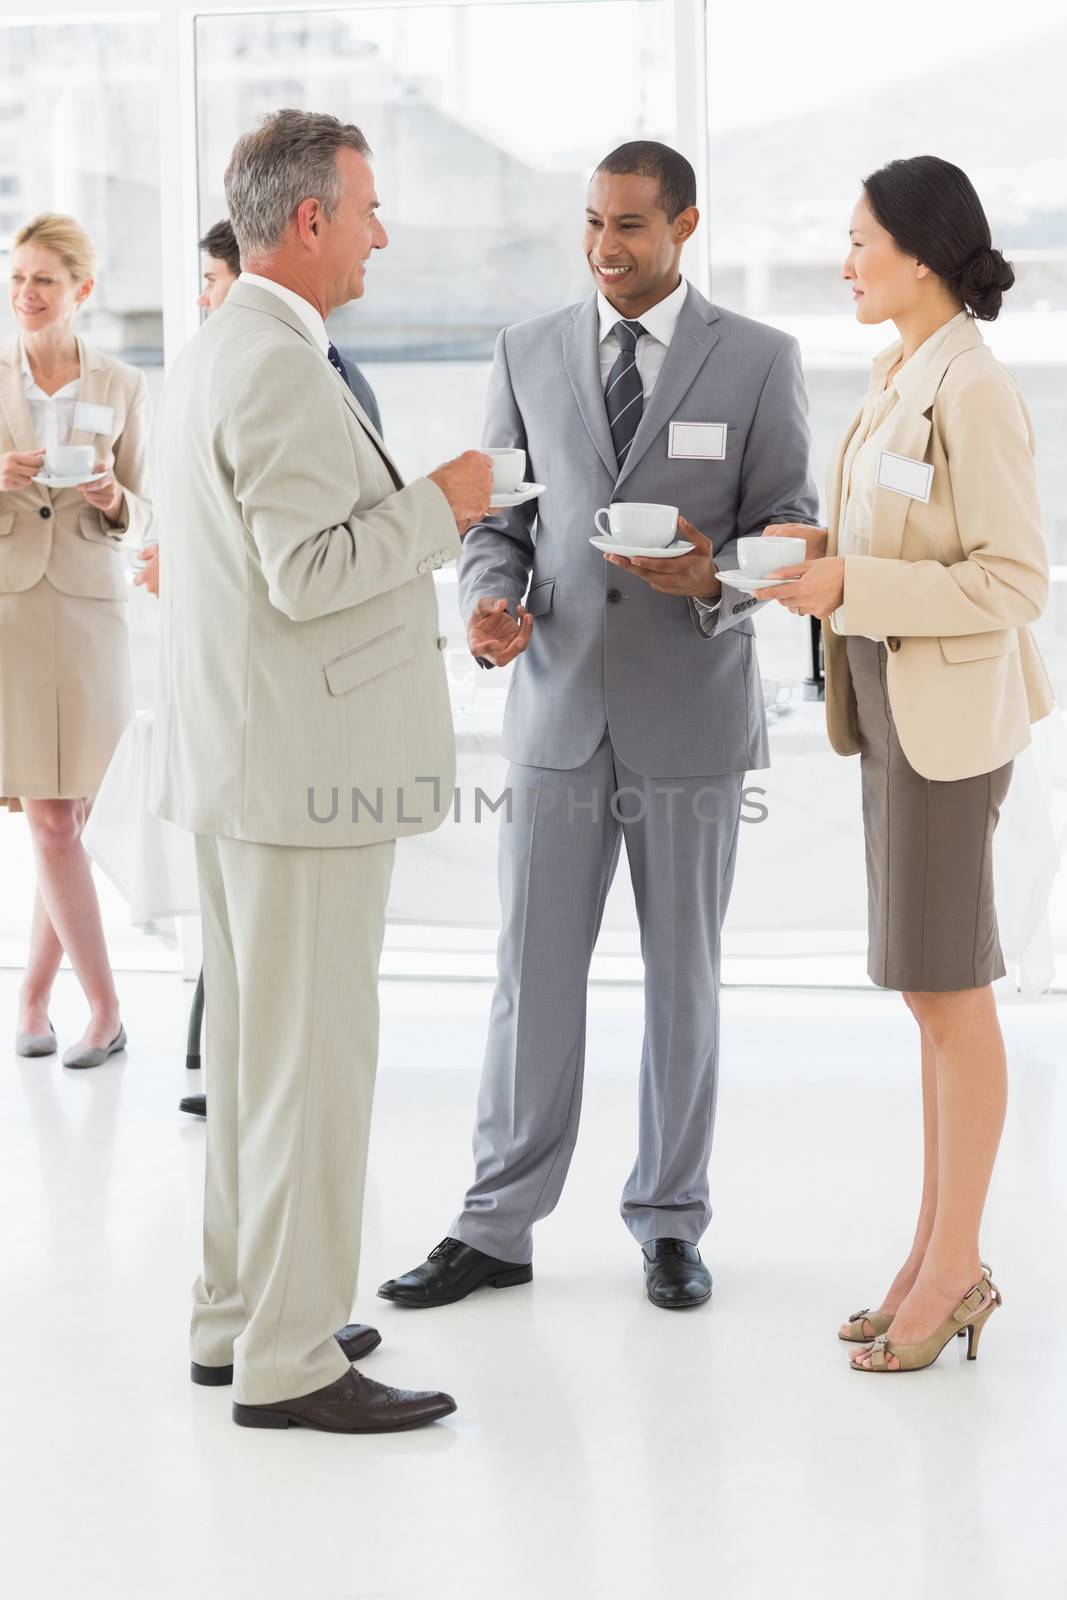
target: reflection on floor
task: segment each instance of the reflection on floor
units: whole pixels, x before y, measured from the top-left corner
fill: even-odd
[[[984,1245],[1006,1297],[973,1366],[953,1347],[929,1373],[880,1382],[851,1375],[833,1329],[844,1314],[877,1298],[907,1244],[917,1195],[917,1078],[910,1024],[897,1000],[873,993],[727,992],[712,1228],[704,1243],[717,1288],[706,1311],[669,1316],[644,1302],[638,1253],[617,1219],[617,1196],[632,1159],[641,993],[618,985],[592,990],[584,1130],[562,1206],[539,1232],[534,1283],[429,1313],[403,1313],[373,1297],[380,1279],[415,1263],[446,1231],[467,1177],[470,1126],[489,990],[484,984],[384,984],[382,1052],[358,1318],[378,1322],[386,1341],[366,1370],[382,1380],[445,1386],[460,1400],[457,1416],[434,1430],[382,1440],[241,1431],[230,1424],[226,1392],[192,1389],[185,1374],[188,1291],[196,1260],[204,1126],[178,1114],[177,1097],[197,1085],[181,1068],[188,986],[167,974],[122,979],[129,1056],[91,1074],[9,1056],[17,973],[0,971],[0,1198],[6,1238],[0,1344],[5,1387],[0,1475],[5,1592],[24,1600],[74,1593],[86,1600],[371,1600],[543,1600],[656,1600],[687,1593],[743,1600],[835,1594],[1011,1600],[1028,1592],[1063,1595],[1067,1558],[1063,1489],[1067,1460],[1066,1287],[1061,1267],[1067,1182],[1067,1001],[1005,1007],[1014,1097]],[[63,1045],[77,1036],[82,1010],[66,974],[53,1016]]]

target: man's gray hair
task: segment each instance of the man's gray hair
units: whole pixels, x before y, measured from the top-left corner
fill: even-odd
[[[345,147],[369,156],[370,148],[360,128],[329,115],[284,109],[265,116],[257,129],[242,136],[234,147],[224,178],[228,210],[243,261],[270,254],[279,246],[288,223],[303,200],[314,197],[320,202],[328,218],[333,218],[342,196],[342,181],[337,166],[337,153]]]

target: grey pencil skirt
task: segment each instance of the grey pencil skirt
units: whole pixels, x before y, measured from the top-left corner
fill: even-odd
[[[918,992],[954,991],[985,986],[1005,973],[993,896],[992,841],[1000,810],[1009,787],[1013,763],[961,781],[925,780],[909,765],[899,742],[888,698],[886,645],[864,638],[848,637],[847,655],[857,703],[868,892],[868,973],[873,983],[886,988]]]

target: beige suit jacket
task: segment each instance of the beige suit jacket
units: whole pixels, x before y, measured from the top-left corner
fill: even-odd
[[[107,436],[75,429],[69,443],[94,446],[99,460],[108,462],[126,493],[121,522],[114,527],[74,489],[50,490],[35,482],[19,492],[0,492],[0,594],[30,590],[45,576],[55,589],[72,596],[125,600],[128,596],[121,547],[124,542],[140,544],[152,529],[153,511],[147,488],[147,457],[151,410],[144,374],[103,354],[78,339],[81,368],[79,400],[112,408],[114,425]],[[18,338],[0,348],[0,454],[39,448],[26,399]]]
[[[934,466],[928,503],[885,488],[875,490],[869,556],[845,556],[844,632],[887,639],[889,696],[901,746],[913,769],[929,779],[956,780],[994,770],[1019,754],[1030,742],[1030,724],[1050,713],[1055,700],[1044,664],[1027,626],[1042,615],[1048,596],[1048,559],[1037,498],[1032,425],[1014,377],[994,359],[972,320],[952,332],[935,361],[905,390],[886,430],[885,450]],[[855,754],[860,748],[845,639],[827,623],[824,627],[827,720],[830,741],[839,754]],[[848,444],[861,419],[856,416],[829,477],[828,554],[835,555],[842,510],[842,472]]]
[[[158,814],[194,832],[284,846],[337,847],[373,843],[437,827],[450,805],[454,780],[453,732],[432,572],[461,548],[453,516],[443,492],[426,477],[406,486],[365,414],[294,312],[269,291],[241,282],[180,354],[166,384],[157,421],[154,457],[161,517],[162,651],[151,804]]]

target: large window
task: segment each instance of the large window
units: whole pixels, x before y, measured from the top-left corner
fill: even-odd
[[[590,288],[580,245],[585,186],[598,158],[629,137],[677,138],[672,0],[579,0],[575,3],[382,7],[339,12],[200,17],[196,26],[200,216],[205,227],[224,215],[223,174],[233,143],[264,112],[283,106],[330,111],[359,123],[370,142],[390,247],[370,264],[366,296],[331,319],[331,333],[343,352],[358,359],[378,394],[391,445],[407,471],[423,470],[480,439],[488,363],[500,327],[579,298]]]

